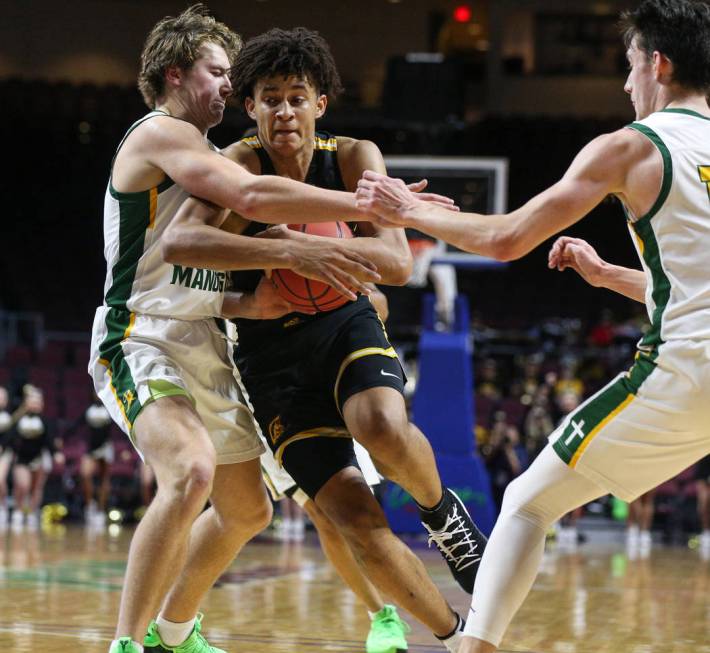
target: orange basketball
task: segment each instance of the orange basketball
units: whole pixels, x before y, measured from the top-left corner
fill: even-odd
[[[272,272],[272,280],[275,285],[280,296],[301,310],[326,312],[342,306],[350,300],[328,284],[319,281],[306,278],[288,269],[277,269]],[[298,224],[287,225],[291,229],[314,235],[339,238],[353,238],[352,232],[345,222],[326,222],[324,223]]]

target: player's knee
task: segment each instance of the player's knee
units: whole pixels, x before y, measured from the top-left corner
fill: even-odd
[[[353,508],[339,511],[336,521],[337,526],[342,534],[357,554],[361,555],[369,550],[376,548],[383,530],[388,530],[389,528],[381,509],[366,507]]]
[[[377,453],[398,451],[401,444],[406,440],[408,432],[408,421],[406,415],[397,410],[389,411],[385,405],[373,407],[360,422],[358,440],[377,458],[381,457]]]
[[[162,493],[166,491],[170,493],[172,499],[184,503],[204,503],[210,495],[215,471],[215,465],[212,457],[208,455],[202,455],[188,460],[177,460],[172,469],[172,478],[167,488],[161,488],[159,483],[158,493]]]
[[[262,531],[270,524],[273,516],[273,507],[265,492],[257,495],[237,505],[222,506],[217,510],[224,535],[228,537],[232,536],[238,539],[250,538]],[[218,501],[214,507],[221,506]]]
[[[273,516],[273,508],[271,503],[264,494],[262,500],[256,502],[251,505],[248,511],[243,514],[240,519],[240,523],[242,530],[248,530],[253,536],[262,531],[271,523]]]
[[[547,508],[530,493],[523,477],[518,477],[511,482],[507,487],[505,491],[501,508],[501,517],[508,517],[513,516],[522,518],[531,523],[535,524],[542,529],[545,529],[554,522],[554,518],[550,514],[550,510]]]
[[[208,496],[211,491],[212,485],[214,479],[215,467],[209,459],[201,459],[190,463],[187,468],[182,480],[187,494],[203,495]]]

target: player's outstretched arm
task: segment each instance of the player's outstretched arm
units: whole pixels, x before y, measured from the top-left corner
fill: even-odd
[[[601,136],[590,143],[579,153],[562,179],[556,184],[532,199],[519,209],[508,214],[487,216],[471,213],[454,213],[431,203],[422,202],[402,182],[367,170],[359,182],[357,193],[358,204],[366,213],[379,215],[378,224],[390,227],[411,227],[455,245],[461,249],[501,260],[511,260],[519,258],[547,239],[581,219],[609,194],[625,194],[627,173],[639,155],[637,138],[626,130],[621,130],[612,134]]]
[[[338,243],[328,246],[324,243],[304,243],[287,240],[270,240],[232,234],[219,228],[228,212],[206,201],[193,197],[186,200],[168,226],[161,240],[163,257],[166,262],[187,266],[221,270],[265,269],[281,268],[292,269],[307,277],[328,283],[353,300],[356,296],[354,292],[368,293],[367,284],[377,282],[380,278],[374,265],[359,253],[349,250]]]
[[[562,271],[569,268],[574,270],[588,283],[593,286],[607,288],[644,304],[647,281],[645,273],[641,270],[637,270],[611,264],[601,258],[590,244],[582,239],[564,236],[557,239],[550,250],[548,257],[548,267]]]
[[[281,177],[265,175],[253,175],[229,159],[211,150],[198,130],[189,123],[166,117],[156,117],[140,126],[142,140],[139,147],[149,164],[160,170],[192,195],[203,198],[219,206],[229,208],[247,218],[267,223],[314,222],[338,220],[355,221],[367,219],[362,210],[357,208],[354,193],[322,189]]]

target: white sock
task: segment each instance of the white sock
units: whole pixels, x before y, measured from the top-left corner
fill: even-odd
[[[371,622],[374,621],[375,618],[379,611],[377,612],[372,612],[368,610],[367,612]]]
[[[132,642],[134,646],[138,649],[139,653],[143,653],[144,649],[142,644],[133,640]],[[111,644],[110,650],[114,649],[113,648],[113,645],[118,643],[118,640],[113,640]]]
[[[175,647],[183,643],[191,633],[194,627],[196,620],[196,616],[187,622],[177,623],[164,619],[161,612],[156,620],[157,627],[162,641],[168,646]]]

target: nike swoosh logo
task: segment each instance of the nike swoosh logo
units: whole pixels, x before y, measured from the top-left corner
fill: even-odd
[[[397,378],[399,378],[398,374],[388,373],[381,369],[380,374],[386,376],[391,376]]]

